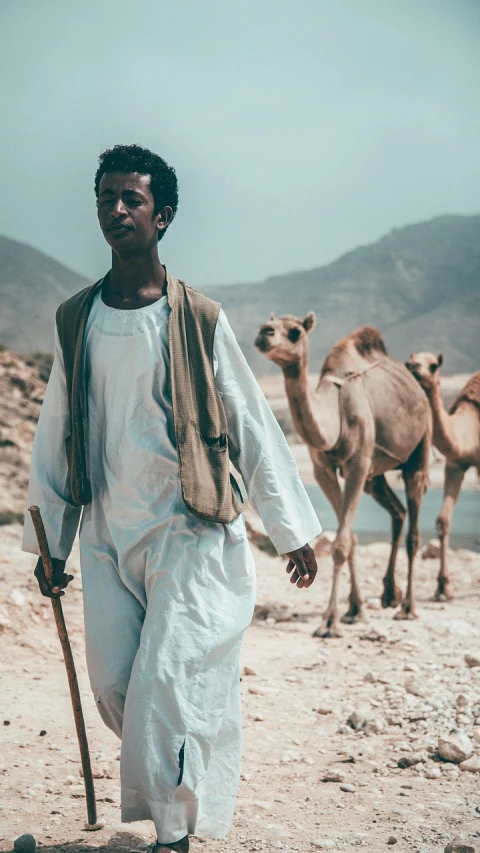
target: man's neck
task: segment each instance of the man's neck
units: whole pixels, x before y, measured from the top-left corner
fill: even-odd
[[[166,274],[156,251],[152,254],[130,257],[119,257],[116,253],[112,254],[112,268],[105,280],[102,295],[103,301],[114,307],[136,308],[153,303],[166,293]]]

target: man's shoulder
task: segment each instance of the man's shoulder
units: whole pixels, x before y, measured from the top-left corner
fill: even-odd
[[[217,315],[221,307],[221,304],[199,290],[194,288],[182,281],[180,282],[184,287],[187,300],[193,309],[194,308],[200,311],[215,312]]]
[[[102,279],[74,294],[58,306],[56,314],[57,326],[64,321],[81,313],[88,303],[94,291],[98,289],[103,279]]]

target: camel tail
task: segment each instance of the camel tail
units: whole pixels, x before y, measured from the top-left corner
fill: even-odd
[[[352,333],[351,337],[358,352],[363,356],[367,357],[376,353],[381,353],[388,356],[388,353],[380,333],[375,327],[369,326],[365,326]]]
[[[466,401],[474,405],[480,409],[480,372],[477,372],[469,379],[450,408],[449,413],[453,414],[456,410],[461,402]]]

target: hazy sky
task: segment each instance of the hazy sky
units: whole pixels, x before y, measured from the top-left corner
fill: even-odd
[[[0,0],[0,151],[2,194],[0,233],[30,243],[88,277],[97,278],[109,267],[109,255],[97,226],[93,182],[99,151],[116,143],[138,142],[152,148],[176,167],[180,189],[180,212],[161,246],[161,257],[177,275],[196,285],[257,280],[271,274],[320,265],[355,246],[375,240],[391,228],[445,213],[480,212],[480,0],[134,0],[80,0]]]

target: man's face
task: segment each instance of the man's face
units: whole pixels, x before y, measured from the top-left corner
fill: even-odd
[[[97,211],[100,227],[107,242],[114,251],[136,251],[148,249],[157,244],[159,231],[165,227],[161,211],[154,213],[154,199],[150,189],[151,176],[149,174],[113,172],[104,174],[100,180]]]

